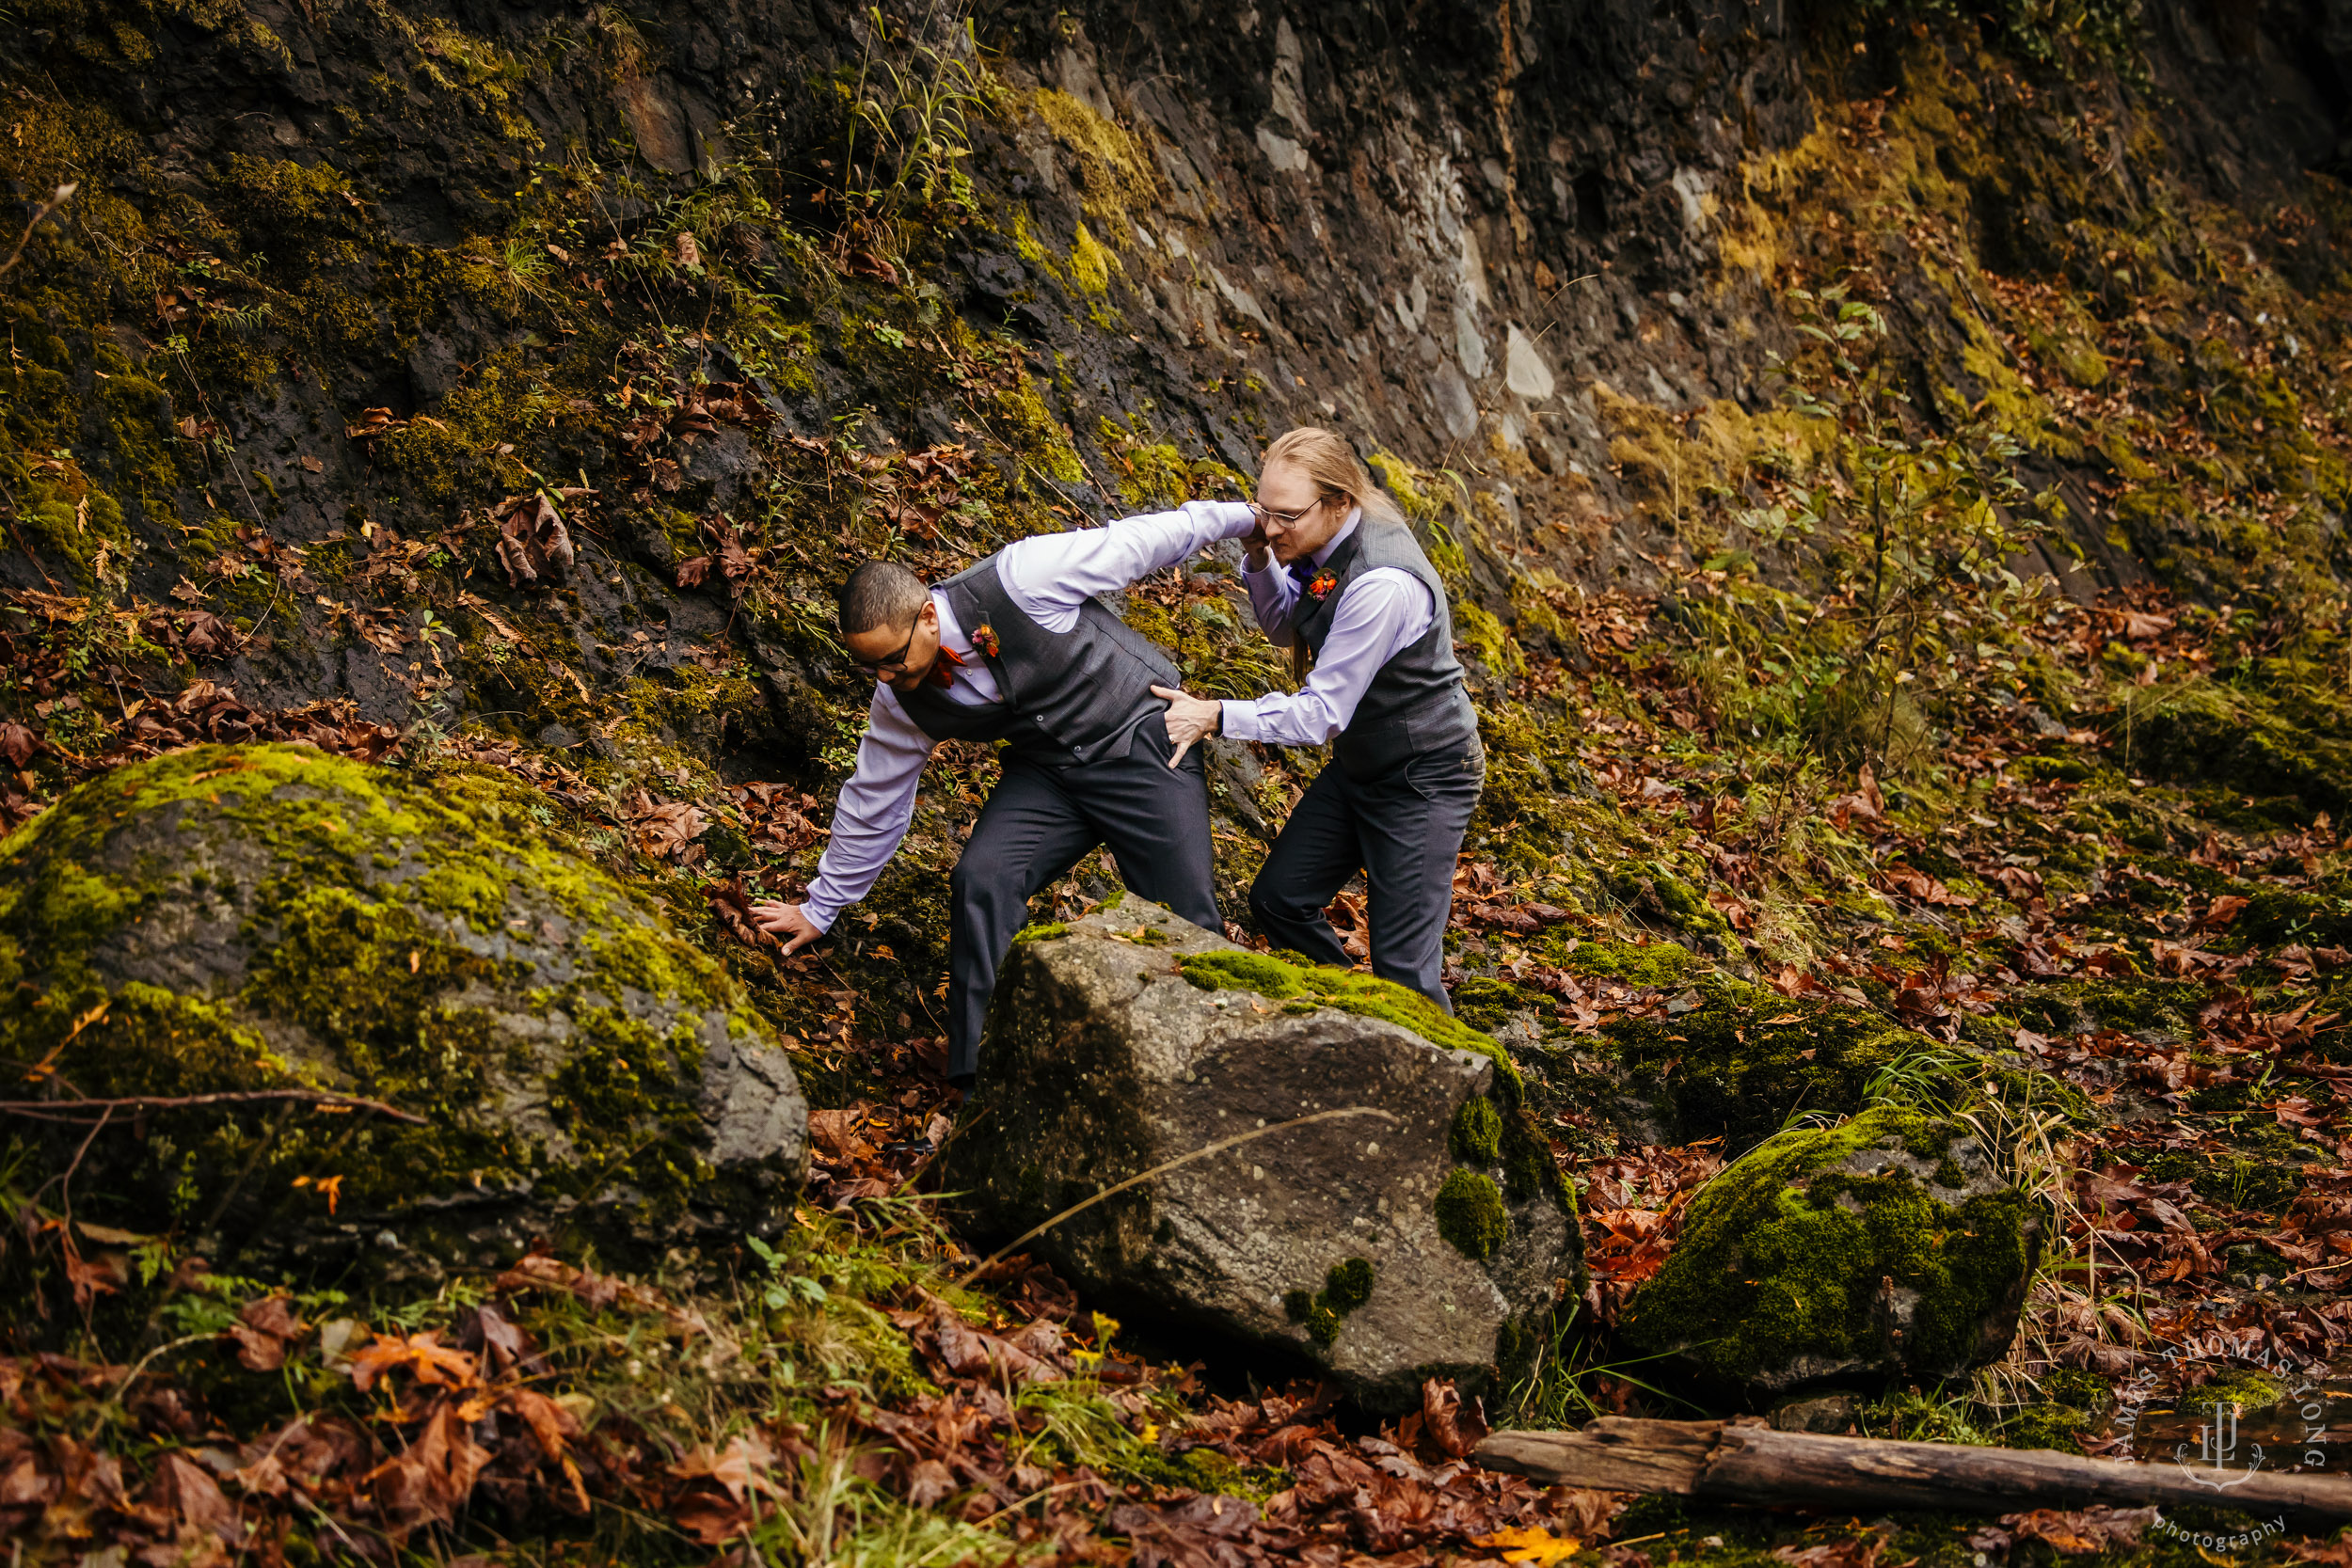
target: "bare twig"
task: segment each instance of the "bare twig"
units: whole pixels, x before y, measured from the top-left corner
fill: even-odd
[[[151,1350],[137,1362],[116,1386],[112,1398],[118,1402],[133,1382],[144,1372],[150,1364],[163,1354],[195,1344],[212,1341],[224,1338],[220,1333],[208,1332],[185,1336],[160,1345]]]
[[[0,1101],[0,1115],[42,1121],[80,1122],[96,1114],[102,1124],[115,1110],[147,1111],[199,1108],[208,1106],[289,1101],[311,1105],[329,1112],[367,1112],[409,1125],[429,1126],[427,1119],[374,1100],[310,1090],[283,1089],[277,1090],[229,1092],[180,1097],[132,1097],[66,1101]]]
[[[70,1184],[91,1146],[111,1117],[114,1107],[109,1106],[98,1118],[76,1150],[71,1162],[63,1172],[37,1189],[25,1206],[28,1212],[53,1184],[59,1188],[61,1207],[69,1222],[71,1218],[71,1202]],[[68,1242],[70,1255],[70,1236]]]
[[[50,198],[36,204],[31,215],[14,246],[4,261],[0,261],[0,275],[4,275],[17,264],[37,227],[73,197],[78,188],[78,182],[58,185]]]
[[[982,1260],[957,1281],[957,1289],[967,1287],[982,1272],[1039,1236],[1101,1202],[1173,1169],[1273,1133],[1323,1121],[1364,1116],[1377,1117],[1393,1124],[1399,1119],[1391,1113],[1375,1107],[1352,1106],[1315,1113],[1247,1132],[1204,1146],[1102,1190],[1026,1231]]]

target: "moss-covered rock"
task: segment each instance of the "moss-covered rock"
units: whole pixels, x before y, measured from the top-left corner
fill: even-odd
[[[76,1216],[203,1245],[216,1260],[326,1266],[365,1246],[373,1265],[409,1271],[508,1253],[535,1235],[654,1255],[704,1230],[757,1230],[778,1224],[804,1166],[806,1111],[791,1066],[720,967],[676,937],[644,902],[547,834],[540,800],[490,774],[453,770],[421,779],[294,746],[202,747],[123,768],[80,787],[0,844],[0,1056],[46,1064],[57,1098],[143,1100],[316,1090],[380,1101],[423,1119],[421,1126],[278,1098],[122,1112],[103,1131],[72,1180]],[[42,1165],[61,1171],[83,1130],[56,1126],[35,1152]]]
[[[1659,1273],[1629,1301],[1620,1330],[1631,1347],[1674,1358],[1694,1380],[1757,1398],[1809,1387],[1948,1376],[1996,1358],[2011,1339],[2042,1241],[2042,1217],[2033,1202],[1994,1171],[1981,1145],[1963,1123],[1881,1107],[1834,1129],[1784,1132],[1727,1168],[1692,1200],[1680,1242]]]
[[[1638,1095],[1677,1141],[1722,1135],[1735,1151],[1766,1139],[1797,1112],[1845,1114],[1862,1107],[1869,1083],[1895,1063],[1932,1073],[1949,1051],[1864,1008],[1790,998],[1724,976],[1700,979],[1685,994],[1694,1006],[1664,1017],[1621,1020],[1604,1030],[1618,1049]]]
[[[2341,693],[2341,682],[2328,672],[2288,659],[2259,660],[2226,679],[2201,677],[2137,689],[2128,705],[2131,768],[2165,779],[2214,781],[2249,796],[2290,798],[2300,811],[2343,814],[2352,803],[2345,783],[2352,770],[2352,712]]]

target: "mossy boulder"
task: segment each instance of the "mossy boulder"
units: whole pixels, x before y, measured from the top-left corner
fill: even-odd
[[[1997,1359],[2011,1340],[2042,1240],[2042,1215],[2032,1200],[1997,1173],[1965,1123],[1878,1107],[1831,1130],[1793,1130],[1777,1135],[1729,1166],[1692,1199],[1680,1240],[1659,1273],[1634,1294],[1620,1323],[1621,1337],[1637,1352],[1669,1357],[1696,1384],[1757,1402],[1807,1389],[1942,1379]]]
[[[1862,1107],[1870,1081],[1899,1063],[1906,1072],[1940,1072],[1954,1052],[1864,1008],[1788,997],[1726,977],[1700,978],[1671,1003],[1666,1016],[1619,1020],[1604,1027],[1629,1073],[1639,1109],[1654,1114],[1661,1133],[1675,1143],[1723,1135],[1734,1152],[1756,1145],[1801,1111],[1842,1115]]]
[[[1114,911],[1028,932],[1006,961],[981,1051],[978,1089],[942,1157],[942,1188],[960,1195],[960,1224],[974,1237],[1008,1243],[1112,1185],[1145,1179],[1023,1243],[1115,1310],[1151,1318],[1274,1363],[1327,1374],[1371,1408],[1408,1407],[1431,1375],[1482,1386],[1529,1354],[1552,1307],[1579,1285],[1581,1245],[1569,1195],[1524,1103],[1521,1081],[1500,1046],[1411,991],[1370,977],[1242,950],[1131,895]]]
[[[501,1259],[536,1236],[648,1259],[698,1238],[776,1227],[805,1168],[806,1108],[791,1067],[721,967],[679,939],[645,901],[553,839],[541,798],[486,772],[402,773],[294,746],[210,747],[178,752],[100,776],[0,843],[0,1056],[43,1067],[43,1095],[64,1100],[238,1096],[307,1089],[374,1100],[423,1118],[421,1126],[278,1098],[116,1115],[72,1177],[75,1216],[203,1247],[218,1266],[338,1269],[364,1251],[370,1268],[399,1274]],[[43,1173],[63,1171],[87,1126],[17,1124]]]
[[[2208,780],[2247,796],[2281,798],[2300,815],[2323,810],[2340,816],[2352,808],[2345,780],[2352,779],[2352,707],[2342,696],[2339,680],[2324,669],[2290,659],[2265,659],[2237,670],[2230,678],[2198,677],[2138,689],[2130,705],[2131,766],[2134,770],[2165,780]]]

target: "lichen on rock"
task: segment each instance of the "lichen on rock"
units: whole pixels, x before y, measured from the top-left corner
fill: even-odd
[[[45,1064],[60,1096],[119,1100],[311,1090],[377,1101],[423,1118],[423,1126],[264,1100],[124,1113],[93,1145],[73,1180],[75,1212],[130,1230],[201,1242],[217,1260],[326,1267],[397,1241],[372,1264],[421,1272],[508,1251],[537,1234],[652,1255],[710,1230],[776,1226],[804,1166],[806,1110],[790,1065],[726,974],[620,883],[550,837],[538,799],[486,771],[453,769],[419,779],[295,746],[200,747],[123,768],[82,786],[0,845],[0,1055]],[[74,1140],[58,1130],[38,1154],[60,1172]]]

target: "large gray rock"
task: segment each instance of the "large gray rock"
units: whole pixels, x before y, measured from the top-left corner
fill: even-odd
[[[202,1246],[218,1265],[339,1267],[358,1256],[378,1274],[506,1260],[535,1236],[651,1260],[674,1246],[778,1227],[805,1168],[807,1110],[789,1063],[722,967],[678,938],[645,899],[550,837],[539,796],[475,769],[419,777],[294,746],[203,747],[101,775],[0,843],[0,1057],[48,1064],[56,1099],[230,1097],[202,1106],[124,1109],[92,1144],[70,1182],[76,1218]],[[384,1101],[423,1123],[323,1110],[285,1094],[323,1091]],[[42,1158],[60,1174],[87,1130],[48,1122]]]
[[[1024,1243],[1115,1309],[1144,1312],[1312,1365],[1375,1408],[1409,1404],[1426,1376],[1454,1377],[1471,1387],[1529,1355],[1553,1305],[1577,1287],[1581,1245],[1568,1198],[1500,1048],[1406,990],[1335,970],[1302,970],[1234,947],[1157,907],[1131,898],[1073,924],[1025,932],[1004,967],[980,1058],[980,1088],[942,1159],[943,1190],[964,1193],[962,1221],[973,1234],[1005,1243],[1110,1185],[1159,1172]]]

